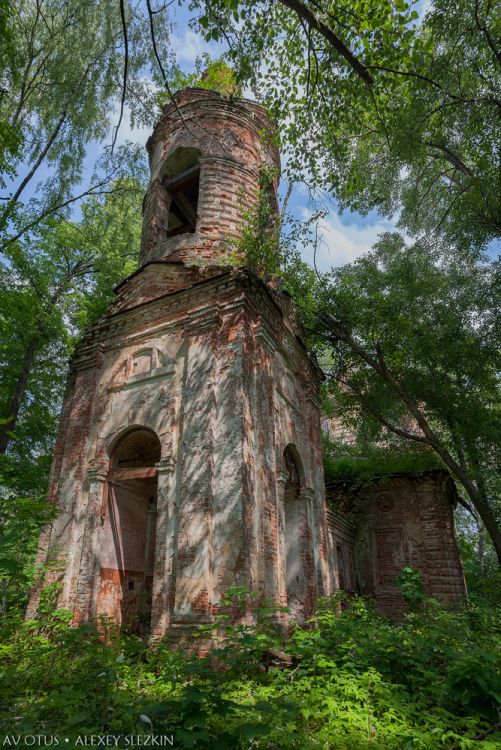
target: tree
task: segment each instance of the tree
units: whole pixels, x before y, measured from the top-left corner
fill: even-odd
[[[129,106],[136,120],[151,99],[144,81],[145,68],[153,54],[150,48],[144,14],[124,1],[104,0],[98,3],[78,0],[22,0],[11,7],[5,27],[10,33],[8,51],[0,59],[5,87],[0,98],[0,145],[3,149],[0,158],[0,188],[4,189],[0,205],[0,252],[5,250],[44,219],[67,212],[78,201],[89,195],[101,195],[109,183],[124,173],[124,165],[137,159],[137,149],[123,148],[119,158],[112,161],[104,146],[112,122],[117,123],[110,148],[113,155],[118,128],[123,118],[125,104]],[[82,184],[84,172],[89,169],[88,146],[91,142],[102,159],[98,158],[92,178]],[[164,41],[170,30],[163,10],[161,15]],[[153,122],[156,113],[148,110],[147,117]]]
[[[492,305],[494,272],[481,253],[501,232],[501,193],[499,148],[500,72],[496,8],[489,1],[436,0],[418,26],[418,14],[405,2],[385,0],[305,0],[278,0],[274,3],[231,0],[208,0],[195,3],[200,10],[197,22],[206,37],[225,41],[239,81],[249,84],[273,115],[288,155],[286,175],[333,193],[339,205],[364,214],[375,207],[421,241],[408,250],[401,239],[383,238],[374,255],[333,275],[315,294],[304,270],[294,282],[320,352],[328,344],[339,401],[355,416],[381,430],[432,448],[453,474],[482,519],[501,559],[501,544],[493,469],[499,460],[498,359],[493,307],[486,309],[488,288]],[[429,312],[412,309],[406,333],[399,316],[404,296],[409,307],[414,276],[425,284],[420,292]],[[448,317],[440,317],[441,293],[448,302]],[[405,344],[412,359],[406,359],[401,349]],[[457,268],[451,256],[458,254]]]
[[[499,466],[501,462],[501,414],[499,393],[500,351],[500,302],[499,265],[485,258],[480,262],[471,254],[459,254],[455,248],[422,241],[408,247],[398,234],[383,235],[374,250],[352,264],[336,270],[322,278],[305,317],[306,325],[312,330],[323,358],[328,362],[329,387],[345,420],[364,429],[365,439],[400,438],[433,450],[461,487],[467,500],[479,515],[489,534],[501,563],[501,551]]]
[[[10,451],[10,473],[13,481],[18,465],[39,464],[40,457],[49,455],[57,420],[57,407],[61,399],[67,360],[75,341],[81,334],[84,327],[100,316],[112,297],[112,288],[136,267],[141,228],[140,204],[144,191],[140,183],[129,180],[113,184],[111,192],[103,198],[91,198],[83,205],[83,218],[79,223],[53,219],[47,220],[29,240],[17,243],[12,247],[9,262],[1,267],[2,305],[0,319],[2,330],[0,353],[0,402],[1,406],[0,439],[0,452],[5,453],[13,436],[18,437]]]
[[[197,23],[207,37],[227,42],[229,57],[236,66],[239,80],[251,86],[276,119],[282,140],[289,152],[286,173],[333,192],[341,206],[363,213],[375,208],[389,217],[399,214],[399,224],[414,235],[436,233],[459,245],[481,248],[501,235],[500,128],[500,77],[501,55],[498,45],[496,5],[488,0],[435,0],[420,25],[416,26],[417,14],[402,0],[335,0],[279,0],[273,3],[230,0],[210,0],[195,3],[201,10]]]
[[[15,156],[19,143],[19,135],[6,117],[2,112],[2,99],[6,94],[9,86],[16,80],[17,72],[14,64],[15,56],[13,21],[14,9],[10,0],[0,0],[0,38],[2,42],[0,49],[0,173],[9,170],[9,160]],[[10,75],[6,72],[10,70]]]

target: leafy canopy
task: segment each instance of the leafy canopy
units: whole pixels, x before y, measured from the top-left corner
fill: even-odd
[[[285,173],[333,193],[341,206],[363,214],[374,208],[391,218],[397,215],[401,226],[413,234],[439,233],[458,245],[482,248],[501,234],[500,191],[500,82],[499,19],[496,4],[485,0],[435,0],[420,23],[412,4],[397,0],[335,0],[280,0],[274,3],[229,0],[190,3],[201,10],[197,22],[205,36],[228,45],[227,55],[237,70],[238,80],[250,86],[274,117],[288,157]]]
[[[89,198],[82,206],[81,222],[47,219],[30,237],[12,244],[9,260],[0,265],[0,418],[7,419],[14,392],[24,387],[17,420],[7,426],[12,436],[8,453],[0,462],[2,492],[7,494],[18,493],[36,494],[45,492],[53,442],[70,354],[85,326],[94,322],[104,311],[113,298],[113,287],[136,268],[141,229],[141,202],[145,186],[131,178],[113,183],[105,196]]]
[[[335,270],[317,280],[314,293],[305,297],[305,304],[298,303],[305,325],[313,332],[312,342],[329,377],[328,388],[341,418],[364,449],[372,442],[404,440],[431,449],[452,473],[486,525],[499,557],[501,553],[499,466],[501,462],[501,415],[499,395],[500,350],[500,303],[499,264],[484,257],[480,262],[474,253],[462,253],[443,245],[422,240],[408,247],[397,233],[382,236],[372,251],[351,264]],[[299,288],[293,275],[292,289]]]

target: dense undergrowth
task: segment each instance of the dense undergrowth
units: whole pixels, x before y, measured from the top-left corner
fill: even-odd
[[[280,748],[308,750],[468,750],[493,750],[499,746],[498,708],[501,698],[499,636],[500,608],[479,602],[450,611],[420,596],[410,577],[406,592],[415,605],[402,622],[393,623],[377,615],[366,600],[354,598],[349,608],[340,612],[338,599],[325,600],[315,618],[305,627],[296,627],[285,642],[273,628],[274,608],[259,607],[259,626],[232,625],[224,618],[217,624],[225,629],[226,641],[207,658],[189,658],[161,644],[147,648],[140,639],[111,631],[105,642],[92,627],[70,628],[68,612],[53,609],[49,599],[38,621],[22,622],[20,617],[5,617],[2,623],[0,682],[0,736],[33,734],[70,738],[65,747],[79,746],[78,735],[113,734],[120,747],[134,735],[174,735],[174,747],[199,749]],[[233,590],[233,599],[248,595]],[[284,663],[273,667],[276,657]]]

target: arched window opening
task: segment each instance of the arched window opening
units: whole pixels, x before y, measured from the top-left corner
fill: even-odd
[[[163,184],[170,196],[170,201],[167,231],[168,238],[183,234],[192,233],[196,231],[198,201],[199,194],[200,168],[197,150],[190,148],[176,150],[168,159],[165,166]]]
[[[283,469],[286,477],[284,499],[285,533],[285,565],[287,605],[293,618],[300,621],[304,618],[305,604],[305,579],[303,541],[307,522],[305,508],[301,496],[301,471],[298,456],[295,456],[292,447],[287,447],[283,455]]]
[[[111,466],[107,486],[107,500],[104,524],[104,533],[101,551],[100,585],[97,611],[114,619],[123,630],[144,636],[149,633],[151,626],[152,592],[155,555],[157,476],[155,465],[160,459],[161,448],[159,439],[150,429],[138,428],[127,433],[116,445],[111,454]]]

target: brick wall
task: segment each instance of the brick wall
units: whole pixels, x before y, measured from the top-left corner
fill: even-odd
[[[183,640],[195,624],[213,620],[227,586],[243,584],[284,605],[290,595],[284,533],[297,534],[296,557],[301,584],[295,592],[295,611],[301,619],[313,613],[318,593],[330,593],[331,561],[326,523],[319,431],[319,371],[298,339],[298,327],[277,302],[278,293],[243,269],[206,269],[169,264],[174,290],[150,299],[142,275],[149,272],[150,265],[123,287],[137,290],[124,294],[120,305],[93,327],[75,354],[69,390],[65,400],[50,495],[63,511],[40,555],[40,561],[59,555],[64,583],[60,604],[74,610],[76,623],[103,613],[123,622],[141,606],[137,593],[146,582],[151,590],[152,634]],[[140,563],[146,508],[128,515],[125,495],[121,497],[122,513],[109,514],[113,495],[109,485],[110,457],[120,436],[140,425],[153,431],[160,441],[154,571],[151,586]],[[286,489],[283,480],[283,456],[286,448],[294,449],[302,473],[296,527],[285,528]],[[136,375],[132,366],[138,353],[150,365]],[[255,611],[250,607],[244,617],[252,620]],[[37,607],[34,595],[30,611]]]
[[[233,252],[233,240],[239,236],[246,211],[255,204],[261,172],[265,170],[274,172],[273,183],[276,188],[280,166],[278,150],[273,143],[274,134],[264,109],[255,103],[243,100],[232,101],[214,92],[193,88],[177,93],[174,101],[167,104],[147,146],[150,160],[151,182],[143,204],[143,235],[141,247],[141,264],[151,260],[166,258],[199,264],[219,262]],[[167,238],[166,234],[170,200],[169,192],[163,187],[165,168],[169,158],[181,149],[194,149],[198,153],[200,176],[196,228],[195,232]]]
[[[344,510],[353,525],[354,561],[357,589],[360,593],[373,596],[383,614],[394,616],[403,613],[404,603],[395,579],[404,567],[409,566],[420,571],[426,594],[440,601],[447,602],[464,596],[466,592],[461,562],[454,528],[453,509],[456,502],[456,487],[446,471],[430,471],[417,474],[402,474],[379,478],[369,485],[357,488],[346,483],[338,483],[330,488],[330,501],[337,507]]]

